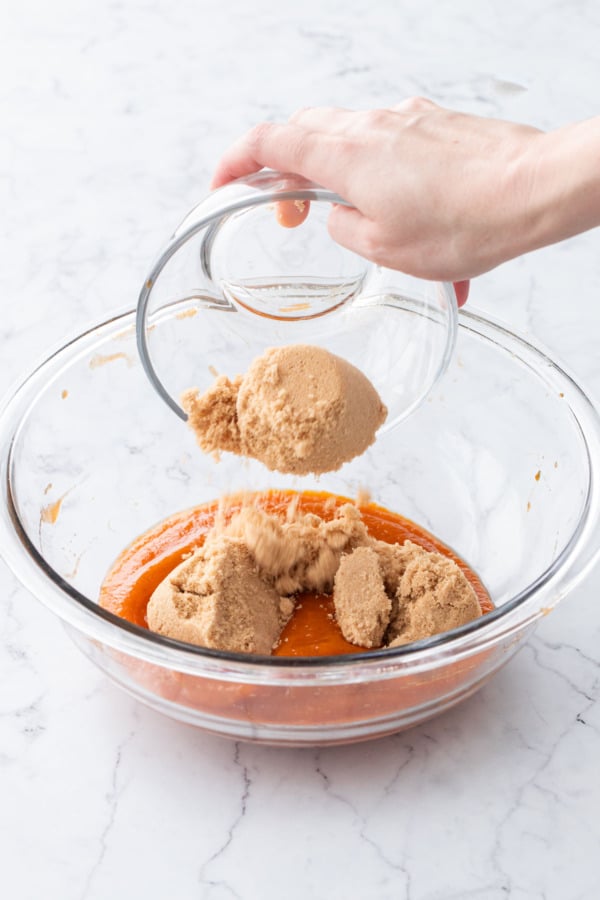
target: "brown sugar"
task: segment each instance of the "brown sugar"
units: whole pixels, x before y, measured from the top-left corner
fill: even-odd
[[[359,547],[350,554],[343,557],[335,577],[333,596],[336,618],[345,639],[352,643],[369,648],[380,647],[390,619],[392,604],[385,590],[377,552],[371,547]]]
[[[453,629],[481,615],[481,609],[476,594],[458,565],[452,560],[436,552],[429,552],[408,540],[402,545],[391,545],[375,540],[369,548],[360,548],[342,559],[336,578],[333,597],[337,620],[345,640],[368,647],[385,645],[398,646]]]
[[[243,507],[224,532],[241,539],[248,548],[262,575],[281,594],[291,594],[306,590],[321,593],[330,593],[342,554],[368,543],[370,539],[358,509],[351,504],[345,504],[336,510],[334,517],[329,522],[313,514],[300,515],[291,521],[282,521],[258,507],[250,506]]]
[[[223,450],[238,454],[242,453],[240,433],[237,422],[236,409],[237,396],[241,380],[240,376],[231,381],[225,376],[218,376],[213,385],[201,396],[195,389],[187,390],[181,397],[182,404],[188,415],[188,423],[195,433],[199,446],[206,452],[218,453]]]
[[[481,609],[474,590],[457,564],[438,553],[428,551],[408,541],[404,545],[411,553],[396,592],[397,608],[386,635],[388,646],[398,646],[456,628],[480,616]]]
[[[178,566],[154,591],[147,607],[147,619],[150,629],[175,639],[202,646],[231,651],[270,654],[293,607],[286,601],[282,604],[279,594],[259,576],[252,555],[241,541],[220,535],[212,537],[193,555]]]
[[[322,348],[308,345],[293,345],[269,349],[252,363],[247,373],[232,380],[221,375],[208,391],[201,395],[194,388],[183,393],[182,403],[202,450],[215,453],[224,450],[258,459],[271,470],[297,474],[320,473],[337,470],[346,462],[363,453],[374,441],[376,432],[386,419],[387,411],[375,389],[363,373],[346,361]]]
[[[470,655],[446,653],[439,667],[424,672],[421,666],[389,668],[390,678],[377,678],[378,660],[363,661],[359,666],[360,678],[311,680],[299,679],[294,686],[269,677],[260,685],[231,681],[227,672],[222,678],[214,669],[210,678],[187,671],[174,661],[160,666],[138,659],[123,657],[128,680],[145,692],[186,709],[201,713],[205,720],[224,724],[223,731],[229,733],[229,723],[236,718],[255,726],[309,727],[323,731],[337,724],[350,728],[362,727],[365,721],[390,722],[390,730],[395,730],[399,710],[406,719],[416,708],[439,708],[440,699],[463,696],[489,674],[491,648],[485,648]],[[146,613],[149,598],[160,582],[189,554],[195,552],[215,526],[221,502],[215,499],[178,512],[156,524],[123,549],[103,581],[99,601],[103,609],[142,629],[147,628]],[[294,670],[286,666],[295,658],[301,665],[296,671],[299,675],[308,657],[324,657],[328,668],[332,657],[362,652],[362,647],[345,642],[336,623],[331,596],[301,595],[273,653],[290,675]],[[456,559],[475,590],[484,614],[495,608],[480,578],[441,541],[401,515],[372,503],[361,508],[361,517],[372,538],[402,547],[407,539]],[[285,522],[289,508],[329,519],[336,508],[350,501],[345,497],[335,497],[327,492],[274,490],[245,495],[246,504],[251,501]],[[366,663],[376,669],[374,678],[364,677]],[[231,516],[235,514],[236,504],[228,503]]]
[[[390,596],[394,597],[398,590],[400,583],[408,562],[414,554],[414,548],[421,549],[416,545],[407,540],[402,544],[390,544],[383,541],[374,541],[373,546],[377,552],[382,576],[386,590]]]
[[[330,593],[342,554],[370,540],[358,510],[350,504],[344,504],[328,522],[313,514],[299,515],[291,521],[283,521],[255,506],[243,506],[227,526],[216,522],[202,547],[172,571],[153,592],[147,608],[147,619],[150,629],[189,643],[220,649],[270,654],[294,608],[293,595],[304,590]]]
[[[337,507],[329,520],[311,512],[302,512],[291,502],[284,518],[250,503],[237,508],[232,517],[222,508],[202,547],[181,563],[155,588],[146,611],[149,628],[182,641],[218,649],[269,654],[277,645],[283,628],[294,611],[296,595],[306,592],[322,595],[332,594],[336,620],[345,640],[361,648],[401,645],[458,627],[482,614],[477,596],[459,566],[451,559],[407,540],[402,543],[390,544],[370,536],[357,507],[348,502]]]

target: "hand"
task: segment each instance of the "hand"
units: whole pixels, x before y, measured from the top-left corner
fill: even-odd
[[[341,195],[354,208],[334,207],[329,218],[329,232],[338,243],[377,263],[421,277],[455,281],[459,304],[465,301],[469,285],[464,281],[527,249],[529,162],[543,133],[534,128],[452,112],[418,97],[391,109],[359,113],[341,109],[305,109],[295,114],[286,125],[264,124],[254,128],[224,154],[213,179],[213,188],[266,167],[300,174]]]
[[[277,221],[282,227],[289,228],[295,228],[301,225],[308,216],[310,208],[310,201],[297,201],[286,200],[275,203]],[[455,282],[454,286],[457,303],[459,307],[465,304],[468,298],[470,283],[467,279],[463,281]]]

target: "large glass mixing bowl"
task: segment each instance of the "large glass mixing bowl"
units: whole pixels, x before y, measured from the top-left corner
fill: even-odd
[[[3,556],[29,591],[58,615],[81,650],[122,687],[148,705],[175,718],[225,736],[283,744],[343,743],[397,731],[431,717],[469,696],[510,659],[539,618],[568,593],[595,561],[599,546],[599,498],[600,424],[598,413],[575,382],[544,353],[508,331],[471,311],[461,313],[456,356],[426,401],[397,428],[380,437],[366,455],[319,479],[276,476],[257,463],[226,456],[218,465],[199,451],[189,430],[154,394],[136,353],[134,313],[115,318],[80,336],[42,364],[3,406],[0,415],[1,477],[0,544]],[[336,658],[300,659],[243,656],[184,645],[128,624],[96,605],[101,582],[116,556],[137,536],[166,516],[232,491],[269,488],[322,489],[351,497],[366,487],[376,502],[415,520],[454,548],[481,576],[497,606],[494,612],[453,632],[400,648]],[[187,297],[157,316],[153,329],[176,338],[189,325]],[[177,354],[171,361],[174,379],[181,376]]]

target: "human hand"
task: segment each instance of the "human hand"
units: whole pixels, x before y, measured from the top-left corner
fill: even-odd
[[[276,203],[276,219],[281,226],[287,228],[295,228],[301,225],[308,216],[310,208],[310,202],[306,200],[299,201],[284,200]],[[459,307],[465,304],[468,298],[470,284],[469,280],[454,282],[454,286],[457,303]]]
[[[459,305],[466,300],[469,279],[528,249],[527,201],[530,187],[528,165],[542,132],[530,127],[452,112],[419,97],[391,109],[361,112],[338,109],[306,109],[294,114],[286,125],[263,124],[254,128],[225,153],[213,177],[213,188],[265,166],[302,175],[339,194],[352,205],[333,207],[327,226],[335,241],[379,264],[425,278],[455,281]]]

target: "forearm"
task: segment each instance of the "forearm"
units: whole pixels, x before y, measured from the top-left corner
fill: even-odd
[[[527,244],[520,251],[531,250],[557,242],[600,225],[600,116],[539,136],[529,149],[529,157],[524,164],[528,171],[529,187],[524,192],[527,196],[528,210],[526,216],[530,235],[523,237]]]

